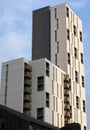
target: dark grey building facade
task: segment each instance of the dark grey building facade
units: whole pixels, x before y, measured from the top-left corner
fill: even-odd
[[[50,8],[49,6],[47,7],[33,11],[33,29],[32,44],[32,60],[44,58],[46,58],[50,60]]]

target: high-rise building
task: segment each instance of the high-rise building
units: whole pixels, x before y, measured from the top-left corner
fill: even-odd
[[[67,124],[75,122],[81,124],[81,130],[86,130],[86,101],[85,94],[84,71],[83,51],[82,34],[82,23],[78,16],[65,4],[64,4],[53,7],[47,7],[33,11],[33,36],[32,57],[33,61],[28,61],[23,58],[3,63],[2,66],[2,74],[1,85],[0,102],[1,104],[9,107],[26,114],[49,123],[56,126],[61,127],[65,126]]]
[[[33,36],[32,40],[33,44],[32,49],[32,59],[39,59],[43,57],[45,57],[49,59],[50,61],[56,65],[65,72],[69,76],[71,84],[71,87],[69,92],[70,100],[70,106],[69,113],[70,111],[72,112],[71,117],[72,115],[71,119],[69,118],[65,118],[65,123],[70,122],[80,122],[78,123],[82,124],[82,130],[85,130],[86,128],[86,114],[85,103],[86,105],[85,92],[84,74],[84,70],[83,51],[83,47],[82,28],[82,22],[79,17],[75,14],[69,6],[65,4],[61,4],[54,7],[47,7],[43,8],[33,11]]]

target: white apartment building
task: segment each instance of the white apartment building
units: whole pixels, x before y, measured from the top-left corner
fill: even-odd
[[[33,116],[38,119],[42,120],[56,126],[60,127],[64,126],[64,85],[63,80],[64,82],[65,73],[59,68],[55,65],[50,62],[49,60],[45,59],[41,59],[39,60],[31,61],[32,69],[32,103],[31,116]]]
[[[84,71],[83,50],[82,27],[82,23],[78,16],[75,14],[69,6],[65,4],[61,4],[54,7],[47,7],[33,11],[33,36],[32,57],[33,61],[28,61],[22,58],[20,59],[7,62],[3,63],[2,68],[1,92],[0,95],[0,103],[23,113],[25,113],[39,119],[47,122],[56,126],[61,127],[65,126],[66,124],[76,122],[81,124],[81,130],[86,130],[87,125],[86,116],[86,98],[85,94]]]
[[[63,127],[64,125],[64,113],[65,115],[64,106],[64,84],[65,72],[62,71],[62,70],[45,58],[33,61],[28,61],[23,58],[20,58],[20,59],[9,61],[2,64],[2,76],[1,83],[0,100],[0,104],[4,105],[13,109],[21,112],[36,118],[42,120],[51,124],[59,127]],[[68,107],[67,104],[66,107]]]
[[[1,83],[0,100],[0,104],[4,105],[13,109],[19,111],[23,113],[23,112],[27,112],[27,110],[29,114],[30,110],[31,109],[28,110],[29,107],[30,109],[31,102],[31,86],[32,70],[31,66],[30,66],[28,61],[22,58],[19,59],[10,61],[3,63],[2,64],[2,68]],[[26,108],[28,109],[25,109]]]
[[[85,103],[86,99],[85,94],[84,72],[83,50],[83,46],[82,27],[82,22],[80,19],[67,4],[62,4],[54,7],[47,7],[36,10],[33,13],[33,36],[32,59],[39,59],[43,57],[44,57],[48,58],[51,62],[55,64],[61,69],[69,76],[71,84],[70,93],[69,91],[70,106],[71,118],[65,118],[65,124],[73,122],[77,122],[81,124],[81,130],[86,130],[87,123],[86,122],[86,107]]]

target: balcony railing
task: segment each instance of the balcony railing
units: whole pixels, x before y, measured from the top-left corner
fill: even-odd
[[[31,96],[27,94],[28,95],[24,95],[24,100],[31,101]]]
[[[65,110],[70,110],[70,106],[65,104],[64,109]]]
[[[65,117],[66,118],[70,118],[70,113],[71,112],[67,111],[66,110],[64,118]]]
[[[29,108],[27,109],[31,108],[31,104],[29,103],[24,103],[24,108]]]
[[[32,71],[32,67],[28,65],[25,65],[25,70],[30,71]]]
[[[24,92],[31,94],[31,88],[29,87],[24,87]]]
[[[32,78],[32,73],[30,72],[25,72],[24,75],[26,77]]]
[[[30,84],[32,83],[31,80],[27,79],[26,79],[24,80],[24,84],[32,85]]]
[[[64,92],[64,96],[70,97],[69,96],[69,91],[65,90]]]

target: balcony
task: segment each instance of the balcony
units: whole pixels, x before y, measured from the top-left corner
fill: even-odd
[[[29,65],[25,64],[25,71],[30,71],[31,72],[32,71],[32,67]]]
[[[69,91],[67,90],[64,91],[64,96],[69,97]]]
[[[24,109],[28,109],[26,110],[31,109],[31,104],[29,103],[24,103]]]
[[[31,112],[29,111],[24,110],[24,114],[29,115],[27,116],[31,116]]]
[[[24,75],[26,77],[32,78],[32,73],[29,72],[25,72]]]
[[[70,88],[70,84],[66,84],[65,82],[64,86],[64,90],[65,89],[69,90]]]
[[[70,102],[70,98],[65,96],[64,99],[64,101],[66,101]]]
[[[24,93],[32,94],[31,93],[31,88],[29,87],[24,87]]]
[[[70,122],[71,121],[65,118],[65,124],[69,124]]]
[[[64,107],[64,111],[65,110],[69,111],[70,110],[70,106],[69,105],[65,105]]]
[[[31,96],[27,94],[28,95],[24,95],[24,100],[29,101],[31,101]]]
[[[25,79],[24,82],[24,84],[29,85],[31,85],[32,84],[31,80],[27,79]]]
[[[69,75],[66,75],[64,81],[67,82],[69,81]]]
[[[69,112],[65,112],[65,116],[63,117],[67,118],[70,118],[70,112],[68,111]]]

